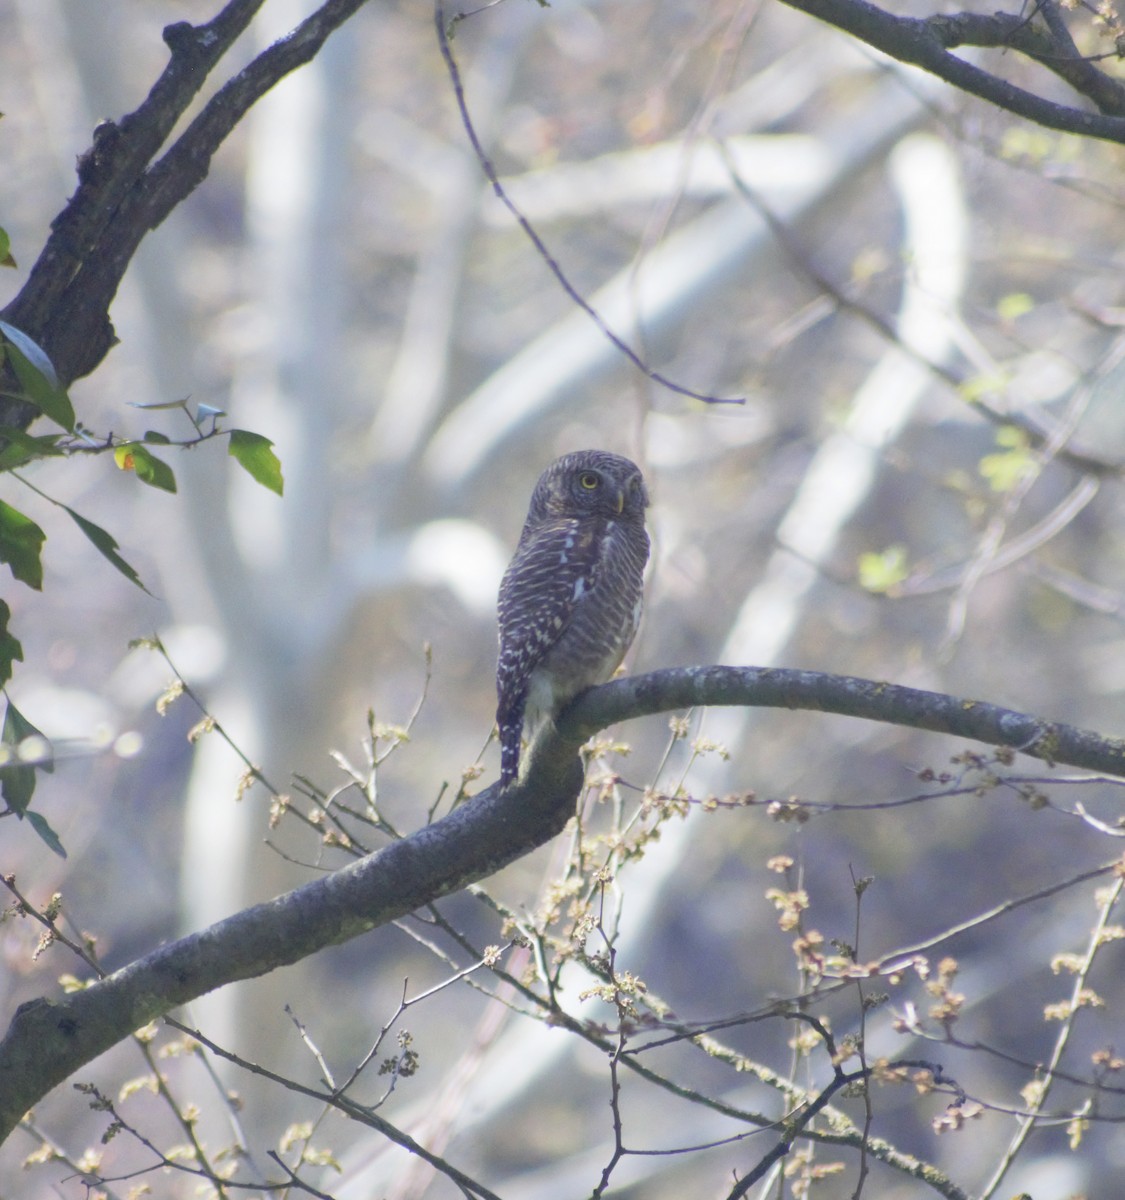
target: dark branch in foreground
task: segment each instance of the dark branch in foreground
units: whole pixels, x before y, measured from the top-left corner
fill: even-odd
[[[108,311],[123,276],[145,234],[154,229],[206,178],[214,155],[253,105],[279,81],[315,56],[329,36],[361,8],[365,0],[327,0],[295,28],[226,80],[161,156],[166,141],[228,49],[244,31],[265,0],[229,0],[216,17],[196,27],[182,21],[163,30],[170,59],[142,105],[116,122],[104,121],[94,132],[93,143],[78,161],[78,188],[53,221],[49,238],[22,289],[1,315],[39,343],[51,359],[65,385],[95,369],[117,340]],[[38,412],[27,404],[10,400],[0,407],[0,423],[25,427]]]
[[[922,68],[956,87],[1046,128],[1118,142],[1125,142],[1125,92],[1122,85],[1076,54],[1073,43],[1058,22],[1039,23],[1022,13],[1011,15],[941,14],[922,19],[896,16],[865,0],[782,0],[790,6],[834,26],[894,58]],[[1059,104],[1009,82],[952,53],[959,46],[1000,47],[1020,51],[1050,70],[1100,107],[1101,112],[1094,112]],[[1052,0],[1041,0],[1037,8],[1055,15]]]
[[[1017,750],[1051,762],[1125,777],[1125,742],[980,702],[881,683],[813,672],[712,666],[668,670],[622,679],[585,693],[535,743],[522,781],[501,794],[494,785],[440,821],[334,873],[158,949],[83,990],[57,999],[41,998],[20,1006],[0,1047],[0,1143],[28,1109],[74,1072],[151,1020],[225,984],[264,974],[385,924],[491,874],[559,834],[572,814],[584,778],[577,751],[585,739],[617,721],[694,706],[723,705],[800,708],[844,714],[935,731]]]

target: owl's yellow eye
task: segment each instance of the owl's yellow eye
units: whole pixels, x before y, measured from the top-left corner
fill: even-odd
[[[592,472],[585,472],[579,476],[580,485],[583,489],[590,490],[594,490],[599,486],[600,480],[598,475]]]

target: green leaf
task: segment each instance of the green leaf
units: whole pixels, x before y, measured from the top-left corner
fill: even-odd
[[[48,356],[36,342],[20,330],[0,320],[0,330],[7,345],[8,356],[23,391],[23,397],[38,407],[44,414],[69,431],[74,431],[75,414],[70,400]]]
[[[171,439],[166,435],[157,431],[147,430],[143,436],[144,443],[167,445],[171,444]]]
[[[33,765],[18,763],[19,746],[28,738],[45,739],[42,733],[28,721],[9,699],[0,738],[11,756],[17,758],[17,765],[0,766],[0,793],[11,809],[21,816],[25,813],[34,791],[36,780],[35,775],[37,767]],[[38,768],[49,772],[53,770],[53,764],[45,763]]]
[[[909,566],[906,548],[901,545],[892,545],[880,552],[868,552],[860,555],[858,562],[858,574],[860,585],[868,591],[876,593],[886,593],[909,576]]]
[[[1031,447],[1028,435],[1017,427],[1003,426],[996,431],[995,442],[1006,449],[997,453],[983,456],[978,465],[979,474],[986,479],[994,492],[1005,493],[1012,491],[1035,472],[1037,465],[1036,456]]]
[[[980,374],[966,379],[958,386],[958,390],[964,400],[969,403],[976,403],[990,394],[1002,392],[1011,381],[1010,373],[1000,368],[992,372]]]
[[[25,815],[30,825],[51,850],[64,859],[68,856],[58,836],[43,816],[39,812],[29,811]]]
[[[177,491],[175,478],[171,468],[162,460],[153,455],[142,443],[130,442],[117,447],[114,453],[115,461],[120,469],[133,471],[141,481],[151,486],[173,493]]]
[[[231,430],[230,434],[229,453],[260,484],[279,495],[283,494],[284,484],[280,462],[272,448],[273,442],[261,435],[242,430]]]
[[[24,430],[12,426],[0,425],[0,439],[7,443],[0,452],[0,471],[13,469],[44,457],[61,455],[62,451],[58,449],[56,443],[61,435],[53,434],[35,436],[27,434]]]
[[[6,602],[0,599],[0,688],[12,678],[14,661],[23,661],[23,652],[21,643],[8,631],[8,624],[10,617],[10,609]]]
[[[10,809],[20,817],[24,816],[35,789],[36,780],[34,767],[26,765],[0,765],[0,793]]]
[[[1034,310],[1035,304],[1033,299],[1028,293],[1014,292],[1001,297],[997,304],[997,313],[1002,321],[1013,321]]]
[[[6,562],[10,567],[15,578],[38,590],[42,588],[42,565],[40,556],[41,548],[46,536],[41,528],[32,520],[3,501],[0,501],[0,562]]]
[[[14,268],[18,265],[10,252],[10,239],[7,231],[0,227],[0,266],[6,266]]]
[[[144,591],[148,591],[134,568],[117,553],[119,545],[108,531],[82,516],[68,506],[62,505],[66,511],[93,545],[118,571]]]

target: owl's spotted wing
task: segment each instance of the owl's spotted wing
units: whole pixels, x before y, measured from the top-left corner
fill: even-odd
[[[582,598],[592,590],[596,582],[604,539],[605,521],[558,517],[526,532],[501,584],[499,605],[500,649],[497,674],[499,705],[497,716],[502,750],[502,777],[507,781],[515,777],[525,707],[531,674],[555,645],[570,624]]]
[[[499,598],[500,651],[499,670],[502,677],[528,676],[558,640],[570,621],[581,598],[593,588],[597,577],[602,539],[602,523],[566,518],[547,522],[522,543],[504,577]]]

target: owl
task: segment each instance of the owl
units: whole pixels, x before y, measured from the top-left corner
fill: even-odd
[[[642,607],[643,574],[650,549],[644,521],[648,497],[640,470],[629,459],[604,451],[588,450],[567,454],[546,468],[536,485],[515,555],[504,575],[499,594],[498,726],[501,749],[501,787],[508,787],[518,776],[522,728],[544,717],[553,717],[578,693],[611,677],[635,636]]]

